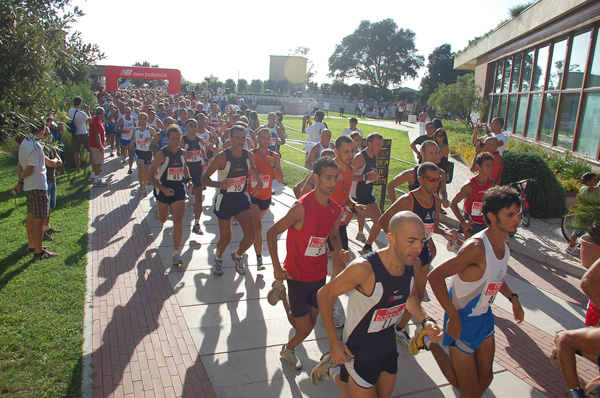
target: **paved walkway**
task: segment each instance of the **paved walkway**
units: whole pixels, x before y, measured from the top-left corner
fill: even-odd
[[[327,336],[319,319],[315,329],[297,351],[304,370],[295,373],[279,360],[280,346],[289,339],[291,331],[282,306],[271,307],[265,299],[273,278],[265,243],[264,258],[267,270],[258,273],[252,248],[248,257],[249,271],[244,278],[236,274],[227,249],[224,258],[224,276],[216,277],[210,273],[219,229],[211,207],[214,190],[207,189],[202,223],[205,233],[201,236],[191,234],[192,206],[186,205],[182,255],[187,264],[179,268],[170,267],[172,222],[168,220],[163,226],[153,218],[154,198],[150,195],[141,201],[132,194],[137,188],[137,174],[127,175],[118,160],[113,158],[106,165],[110,185],[103,188],[93,188],[90,210],[91,249],[89,255],[91,283],[90,289],[92,321],[90,325],[92,345],[93,385],[86,393],[95,397],[123,396],[248,397],[313,397],[340,396],[334,383],[326,382],[317,388],[310,383],[308,373],[323,352],[328,351]],[[520,296],[526,312],[526,322],[520,326],[514,325],[507,300],[499,298],[494,306],[497,322],[496,335],[497,347],[494,368],[495,378],[485,397],[561,397],[565,388],[560,372],[553,369],[548,360],[556,330],[577,328],[583,326],[585,299],[579,288],[577,279],[515,253],[511,259],[507,281]],[[399,373],[394,396],[425,397],[457,396],[427,352],[414,357],[400,344]],[[294,202],[290,189],[277,184],[274,204],[264,220],[264,233]],[[445,240],[435,235],[438,251],[434,266],[453,254],[445,251]],[[598,372],[591,364],[580,361],[580,373],[585,380]],[[439,320],[442,316],[439,305],[434,299],[425,305],[427,311]],[[241,236],[240,226],[233,226],[232,249],[236,248]],[[351,249],[355,254],[360,247],[352,239]],[[283,254],[285,233],[278,242]],[[354,238],[356,225],[352,223],[349,235]],[[378,243],[385,242],[385,236],[381,233]]]

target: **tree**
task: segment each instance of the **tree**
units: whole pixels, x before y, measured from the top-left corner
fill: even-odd
[[[223,86],[223,83],[216,77],[212,74],[211,75],[204,78],[203,86],[205,86],[209,89],[215,90],[219,87]]]
[[[240,92],[246,92],[247,90],[248,84],[246,79],[238,79],[237,85],[239,93]]]
[[[310,51],[309,47],[297,46],[295,50],[289,49],[289,56],[304,56],[307,60],[307,77],[306,79],[307,83],[312,80],[313,77],[316,76],[316,72],[314,68],[314,62],[308,58],[308,54]]]
[[[458,77],[456,83],[448,85],[442,84],[437,89],[431,96],[428,101],[429,105],[444,113],[450,113],[465,125],[468,129],[472,129],[474,126],[470,116],[472,111],[477,111],[484,115],[487,102],[484,97],[479,96],[480,88],[475,85],[473,73]]]
[[[83,13],[77,6],[71,11],[65,11],[71,0],[47,0],[43,1],[5,0],[0,3],[0,139],[20,131],[29,131],[27,123],[36,117],[48,115],[52,111],[56,111],[61,102],[59,97],[60,89],[64,83],[69,81],[77,83],[89,81],[87,73],[91,65],[104,56],[96,45],[84,43],[79,32],[68,34],[71,26]]]
[[[426,100],[437,88],[441,84],[450,84],[455,83],[458,76],[462,76],[468,73],[468,71],[454,70],[454,57],[455,53],[451,52],[451,44],[443,44],[432,51],[428,58],[427,72],[421,81],[421,92],[420,96],[422,100]]]
[[[417,54],[414,43],[415,33],[408,29],[398,28],[395,22],[390,18],[379,22],[372,23],[366,20],[361,21],[359,27],[351,34],[343,38],[341,43],[337,45],[334,52],[329,59],[329,76],[339,79],[356,78],[369,83],[381,91],[388,88],[392,85],[400,85],[403,79],[416,77],[419,68],[423,66],[423,57]]]
[[[251,90],[251,91],[255,93],[259,93],[262,92],[262,81],[259,79],[253,79],[250,84]]]
[[[226,89],[230,89],[232,93],[236,91],[236,84],[234,80],[232,79],[227,79],[224,85]]]

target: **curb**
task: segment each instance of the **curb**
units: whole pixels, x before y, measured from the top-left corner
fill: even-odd
[[[562,271],[571,276],[581,279],[586,271],[584,268],[555,257],[527,247],[517,241],[513,238],[509,238],[512,251],[518,253],[555,269]],[[459,225],[458,221],[440,213],[440,221],[449,227],[457,229]]]

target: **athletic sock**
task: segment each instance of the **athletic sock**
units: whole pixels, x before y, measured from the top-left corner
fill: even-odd
[[[220,257],[216,256],[215,259],[219,261],[223,260],[222,259],[222,257]]]
[[[258,260],[262,260],[262,255],[258,254],[256,255],[257,259]]]
[[[236,252],[235,250],[234,255],[236,259],[241,259],[242,257],[243,256],[239,256],[237,250]]]
[[[431,340],[428,335],[423,338],[423,342],[425,346],[429,351],[430,348]]]
[[[92,171],[90,177],[91,179],[95,179],[96,175],[95,176],[95,172]]]
[[[372,245],[368,244],[365,244],[364,247],[366,249],[371,249],[372,251]]]
[[[330,367],[328,370],[331,379],[335,380],[335,377],[340,374],[341,371],[340,366],[336,366],[334,367]]]
[[[179,250],[174,250],[173,253],[173,255],[177,254],[177,255],[181,254],[179,252]]]

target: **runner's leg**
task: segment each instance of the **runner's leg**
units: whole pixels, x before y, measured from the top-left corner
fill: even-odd
[[[254,220],[250,210],[245,210],[235,215],[243,232],[243,238],[239,245],[237,252],[237,256],[240,257],[251,247],[255,240],[255,229]]]
[[[182,224],[185,211],[185,200],[181,200],[171,204],[171,210],[173,217],[173,236],[174,250],[178,251],[180,248],[183,231]]]
[[[231,219],[219,219],[219,240],[217,243],[217,248],[216,255],[217,259],[222,259],[223,254],[225,250],[229,244],[231,240],[232,233],[231,228]]]
[[[381,217],[381,211],[377,203],[371,203],[367,205],[367,213],[371,219],[373,223],[366,244],[368,245],[372,245],[381,230],[379,222],[379,218]]]

